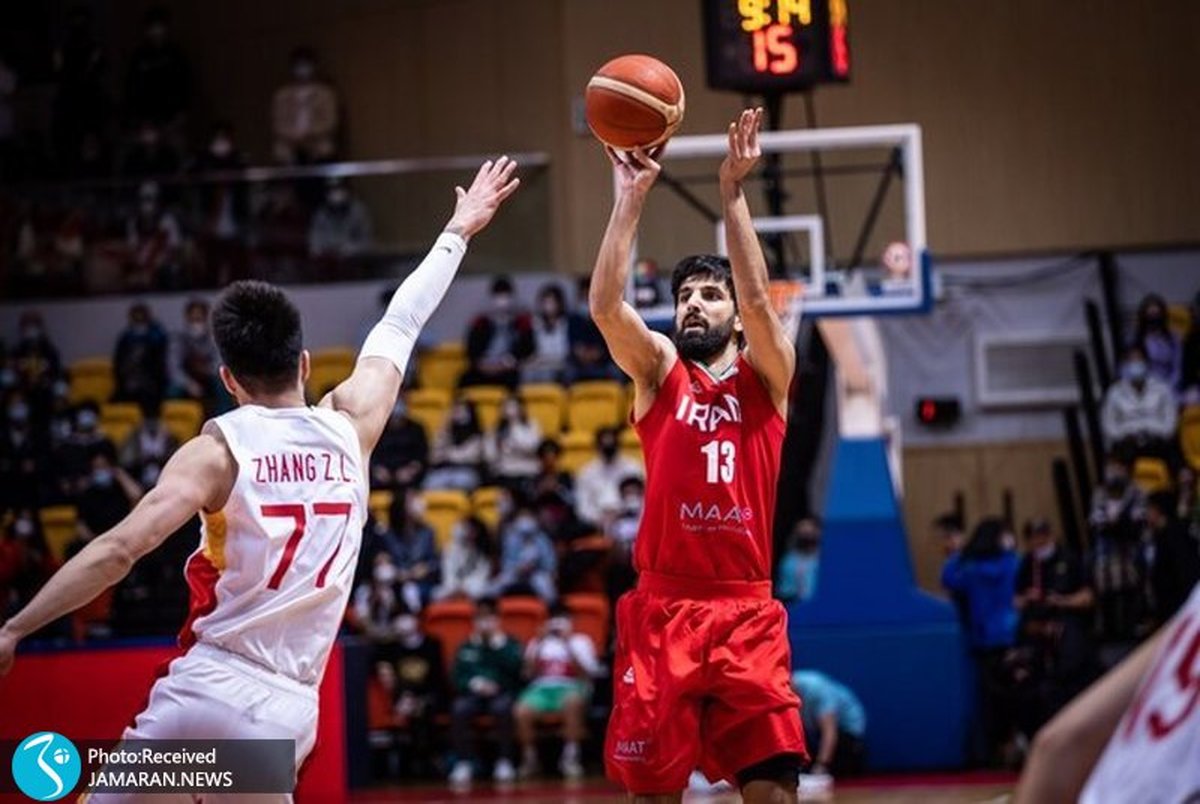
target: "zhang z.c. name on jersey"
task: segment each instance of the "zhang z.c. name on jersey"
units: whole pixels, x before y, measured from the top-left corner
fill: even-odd
[[[287,453],[271,454],[253,458],[255,483],[265,484],[326,482],[345,483],[356,482],[349,474],[345,455],[335,454],[329,452],[307,453]]]

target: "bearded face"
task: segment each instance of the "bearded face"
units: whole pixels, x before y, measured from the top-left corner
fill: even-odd
[[[709,362],[724,350],[736,333],[741,333],[741,325],[736,312],[736,304],[726,284],[705,276],[698,276],[688,280],[680,287],[676,303],[676,316],[673,340],[681,356],[685,359],[705,363]]]

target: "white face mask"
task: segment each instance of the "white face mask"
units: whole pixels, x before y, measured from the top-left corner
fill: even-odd
[[[375,566],[373,576],[376,582],[382,584],[389,584],[395,581],[396,575],[396,568],[391,563],[382,563]]]
[[[1056,545],[1052,543],[1036,549],[1033,554],[1038,561],[1045,561],[1052,557],[1055,551]]]
[[[411,615],[401,615],[395,619],[395,628],[398,634],[402,637],[409,637],[418,633],[418,621],[416,617]]]

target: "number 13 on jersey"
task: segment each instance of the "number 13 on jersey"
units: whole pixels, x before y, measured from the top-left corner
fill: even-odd
[[[711,484],[726,483],[734,482],[735,470],[736,449],[734,441],[724,440],[714,440],[701,447],[701,451],[706,456],[707,462],[706,481]]]

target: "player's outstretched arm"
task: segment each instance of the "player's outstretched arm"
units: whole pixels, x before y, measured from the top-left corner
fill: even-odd
[[[634,382],[637,388],[639,408],[648,403],[674,359],[674,346],[666,337],[651,330],[624,297],[629,276],[632,247],[646,197],[661,169],[654,157],[658,153],[647,154],[640,149],[631,152],[627,161],[609,147],[607,153],[613,165],[616,178],[616,195],[613,208],[598,254],[589,289],[589,311],[602,334],[616,363]]]
[[[747,358],[766,383],[777,408],[785,410],[788,391],[795,368],[795,351],[771,303],[767,265],[751,217],[742,182],[759,160],[761,152],[758,136],[762,117],[762,109],[743,110],[737,121],[730,124],[728,133],[729,151],[719,170],[720,189],[727,240],[739,312],[748,346]]]
[[[137,560],[154,549],[202,509],[214,510],[224,502],[236,473],[236,467],[222,440],[207,431],[180,448],[164,467],[157,485],[146,494],[130,514],[113,528],[95,539],[59,569],[27,606],[0,628],[0,676],[10,670],[16,645],[19,640],[90,602],[106,589],[124,578]]]
[[[493,162],[489,160],[482,165],[469,188],[456,187],[457,202],[453,214],[428,255],[398,288],[383,317],[368,335],[352,375],[322,400],[320,405],[345,413],[355,425],[364,454],[372,452],[384,429],[399,392],[406,367],[421,330],[446,293],[465,254],[468,240],[487,226],[501,205],[519,186],[519,179],[514,176],[517,164],[505,156]]]
[[[1163,629],[1145,642],[1130,656],[1080,695],[1038,732],[1014,798],[1014,804],[1039,804],[1043,802],[1076,801],[1096,764],[1149,669],[1163,639]]]

